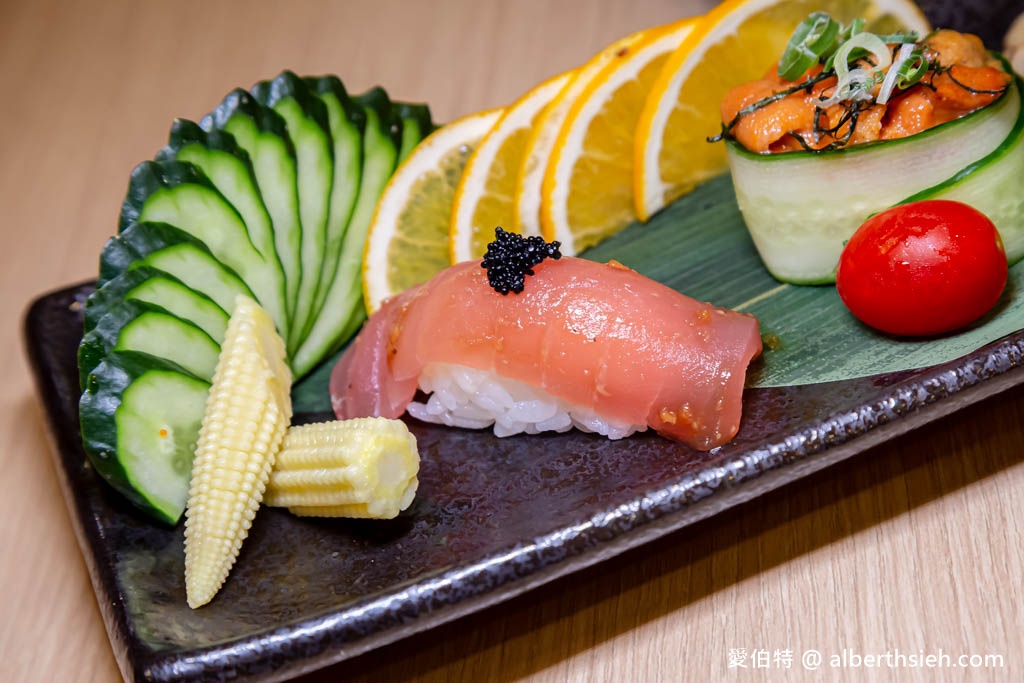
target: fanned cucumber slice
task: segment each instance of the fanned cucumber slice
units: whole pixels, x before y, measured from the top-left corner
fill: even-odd
[[[143,301],[122,301],[109,306],[90,331],[84,335],[79,347],[78,359],[81,385],[86,387],[89,373],[112,351],[136,351],[171,361],[203,380],[212,378],[221,347],[212,337],[195,325],[171,314],[164,308]]]
[[[277,254],[272,223],[260,193],[248,153],[238,145],[230,134],[219,130],[205,131],[196,123],[179,118],[172,126],[168,145],[157,154],[156,161],[180,161],[190,163],[200,169],[216,188],[238,212],[244,221],[249,238],[269,267],[277,269],[280,273],[279,277],[284,284],[284,274]],[[280,333],[286,334],[289,323],[286,310],[285,328]]]
[[[434,127],[426,105],[392,102],[380,87],[352,98],[336,76],[302,79],[287,70],[275,79],[232,92],[198,124],[185,120],[174,121],[168,143],[153,160],[134,169],[116,235],[105,244],[100,261],[100,286],[86,303],[86,333],[78,350],[84,391],[79,408],[87,455],[104,477],[142,509],[172,524],[181,517],[187,495],[192,458],[212,377],[230,316],[239,294],[255,299],[264,305],[287,344],[294,376],[301,378],[349,339],[365,318],[361,289],[361,270],[366,234],[380,195],[396,167]]]
[[[293,356],[293,368],[296,377],[301,377],[321,360],[338,348],[353,334],[365,318],[361,292],[361,269],[363,252],[368,229],[379,197],[396,166],[401,144],[402,123],[385,92],[378,87],[353,98],[353,102],[363,107],[366,117],[363,144],[364,155],[360,191],[345,237],[336,276],[319,315],[306,339]]]
[[[84,332],[90,332],[111,307],[125,301],[140,301],[162,307],[174,316],[192,323],[204,331],[218,344],[223,340],[229,316],[223,308],[204,294],[191,289],[169,274],[148,266],[142,266],[128,270],[96,290],[89,297],[85,305]]]
[[[120,234],[108,238],[101,251],[97,288],[101,288],[108,282],[120,276],[134,266],[143,256],[130,245],[123,240]]]
[[[301,275],[302,227],[300,223],[296,155],[285,120],[273,110],[262,105],[244,90],[236,89],[227,95],[220,105],[200,122],[200,127],[207,131],[220,130],[230,133],[240,147],[246,150],[252,163],[260,194],[272,220],[277,256],[284,274],[286,310],[293,327]]]
[[[85,449],[98,473],[137,506],[170,524],[175,524],[183,512],[187,498],[192,460],[209,390],[209,384],[165,360],[140,354],[126,352],[109,354],[91,373],[80,401],[80,421]]]
[[[402,122],[402,135],[398,161],[400,165],[421,141],[436,129],[429,108],[426,104],[418,103],[397,102],[395,106],[396,111]]]
[[[245,223],[235,207],[230,204],[198,167],[186,162],[167,161],[163,162],[142,162],[132,173],[128,191],[122,210],[120,226],[124,228],[135,222],[155,221],[168,223],[194,236],[204,244],[216,258],[236,272],[247,284],[274,320],[279,329],[286,329],[286,315],[284,283],[281,272],[276,263],[263,257],[250,239]]]
[[[366,123],[366,116],[362,107],[351,101],[340,79],[333,76],[306,79],[307,85],[319,98],[325,107],[334,148],[334,173],[326,235],[325,254],[321,268],[321,280],[314,306],[314,311],[322,311],[329,293],[335,284],[335,278],[343,247],[344,239],[362,183],[363,139]],[[309,320],[306,334],[315,321],[315,316]]]
[[[948,199],[962,202],[972,206],[987,215],[997,227],[1004,244],[1008,261],[1011,265],[1024,258],[1024,147],[1024,80],[1017,76],[1016,83],[1021,105],[1014,128],[1001,145],[989,155],[965,168],[947,181],[907,198],[902,203],[928,199]]]
[[[251,91],[257,101],[276,112],[285,120],[296,155],[299,210],[302,232],[300,259],[301,274],[294,313],[293,329],[284,336],[290,348],[297,348],[308,329],[310,319],[316,315],[315,304],[320,283],[321,265],[324,258],[329,204],[333,179],[333,149],[325,106],[295,74],[286,71],[273,80],[256,84]]]
[[[163,223],[138,223],[129,226],[108,240],[101,254],[99,286],[103,287],[106,283],[135,268],[149,267],[168,274],[195,291],[205,294],[227,313],[231,311],[236,297],[240,294],[255,298],[245,283],[232,271],[219,262],[202,243],[183,231]]]

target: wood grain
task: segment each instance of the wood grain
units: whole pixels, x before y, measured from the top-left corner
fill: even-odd
[[[0,223],[6,247],[0,251],[5,381],[0,389],[0,681],[112,681],[119,677],[53,470],[39,407],[21,349],[20,317],[31,298],[49,289],[95,276],[98,249],[113,229],[130,168],[161,147],[173,116],[200,117],[227,91],[290,68],[303,73],[339,73],[354,92],[379,82],[400,99],[429,101],[438,121],[509,102],[538,81],[579,63],[609,41],[639,28],[705,10],[711,3],[692,0],[517,2],[470,0],[347,2],[209,2],[143,3],[115,0],[102,3],[0,1]],[[890,650],[1003,655],[1006,668],[994,670],[826,670],[802,677],[815,680],[1024,680],[1024,604],[1021,593],[1024,480],[1024,391],[1018,389],[724,515],[494,608],[309,676],[304,680],[537,681],[625,681],[802,679],[801,650],[876,652]],[[792,669],[730,670],[727,657],[732,648],[794,650]]]

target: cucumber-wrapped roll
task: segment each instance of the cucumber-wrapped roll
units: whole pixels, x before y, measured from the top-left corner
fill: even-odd
[[[1017,191],[1007,197],[1006,183],[1018,178],[1024,149],[1017,143],[1022,106],[1020,86],[1003,61],[985,51],[977,37],[939,30],[921,42],[913,33],[878,36],[849,27],[822,28],[830,19],[812,14],[808,26],[814,42],[796,32],[775,73],[732,90],[722,104],[723,132],[737,200],[758,252],[769,271],[779,280],[796,284],[831,283],[842,247],[861,223],[872,214],[914,196],[949,197],[970,203],[984,212],[992,212],[1014,258],[1024,213]]]

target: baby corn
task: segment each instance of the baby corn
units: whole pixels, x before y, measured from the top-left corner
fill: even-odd
[[[402,421],[382,418],[360,418],[349,420],[299,426],[288,430],[265,494],[265,503],[272,506],[287,507],[295,514],[327,517],[392,518],[410,505],[418,485],[419,456],[415,439]]]
[[[240,295],[230,319],[210,391],[194,461],[185,525],[185,579],[188,604],[194,609],[210,601],[225,581],[255,516],[291,417],[291,374],[285,362],[285,347],[266,311],[249,298]]]

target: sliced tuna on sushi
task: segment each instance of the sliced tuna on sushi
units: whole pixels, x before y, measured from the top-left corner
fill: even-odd
[[[664,436],[706,451],[733,439],[740,425],[742,394],[748,365],[762,350],[757,318],[697,301],[616,263],[604,264],[568,257],[536,264],[520,293],[501,294],[492,287],[480,261],[462,263],[444,270],[428,282],[387,301],[370,319],[331,373],[331,395],[335,413],[342,419],[366,416],[397,417],[407,411],[417,419],[463,427],[492,427],[498,436],[577,428],[618,439],[649,427]],[[425,401],[416,401],[417,392],[430,395]]]

